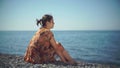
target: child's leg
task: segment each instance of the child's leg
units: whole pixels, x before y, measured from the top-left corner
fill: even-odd
[[[63,54],[65,58],[68,62],[69,63],[74,64],[75,62],[72,58],[65,49],[63,52]]]
[[[60,57],[61,61],[63,61],[64,63],[68,63],[67,62],[62,52],[60,51],[59,50],[58,54]]]
[[[68,53],[60,43],[58,43],[58,49],[61,53],[61,54],[63,57],[66,62],[67,60],[67,62],[72,64],[75,63],[75,62]]]

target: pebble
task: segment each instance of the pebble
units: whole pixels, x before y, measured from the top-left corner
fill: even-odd
[[[0,68],[120,68],[120,66],[112,65],[99,64],[95,63],[87,63],[81,62],[83,63],[76,65],[78,66],[74,65],[71,65],[65,64],[61,62],[57,62],[50,64],[52,63],[42,64],[34,64],[28,63],[23,60],[23,56],[14,55],[4,54],[0,54]]]

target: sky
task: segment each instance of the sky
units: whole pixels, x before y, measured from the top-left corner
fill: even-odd
[[[54,26],[53,30],[120,30],[120,1],[118,0],[0,0],[0,29],[1,31],[8,30],[36,30],[40,28],[40,27],[36,26],[36,19],[38,19],[42,18],[43,15],[47,14],[51,14],[54,18],[55,25]]]

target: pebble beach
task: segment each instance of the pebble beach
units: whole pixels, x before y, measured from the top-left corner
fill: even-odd
[[[120,66],[114,65],[103,64],[93,63],[80,62],[79,64],[75,65],[66,64],[59,61],[57,61],[53,63],[38,64],[34,64],[28,63],[23,60],[23,56],[16,55],[6,54],[1,54],[0,52],[0,68],[120,68]]]

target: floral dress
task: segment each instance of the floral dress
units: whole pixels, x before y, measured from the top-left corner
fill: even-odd
[[[56,61],[55,56],[57,55],[55,51],[55,50],[50,43],[50,39],[53,37],[53,33],[51,31],[45,30],[39,30],[41,31],[37,31],[35,35],[33,37],[29,44],[24,57],[24,61],[36,64],[36,63],[40,64],[38,63],[52,62]],[[58,46],[59,49],[62,48],[64,47]]]

